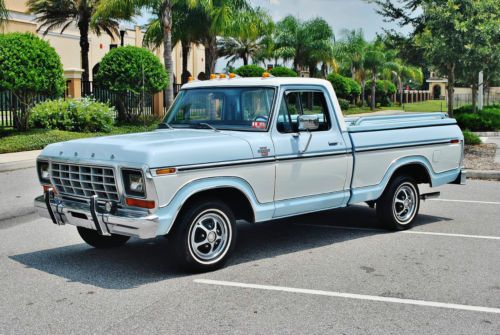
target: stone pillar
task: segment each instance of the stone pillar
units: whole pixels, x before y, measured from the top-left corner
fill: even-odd
[[[161,91],[153,95],[153,115],[158,118],[162,118],[164,115],[164,96],[163,91]]]
[[[135,26],[135,46],[138,47],[142,47],[142,43],[143,39],[141,28],[140,26]]]
[[[67,85],[67,90],[66,94],[68,98],[80,98],[82,89],[81,82],[82,73],[84,72],[83,69],[68,69],[64,70],[64,78],[66,79]]]

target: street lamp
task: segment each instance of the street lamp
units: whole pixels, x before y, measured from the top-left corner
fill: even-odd
[[[120,41],[120,46],[123,47],[124,45],[124,37],[126,33],[126,27],[122,24],[119,25]]]

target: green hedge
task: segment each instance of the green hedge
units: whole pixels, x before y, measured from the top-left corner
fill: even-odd
[[[297,77],[297,73],[293,70],[286,67],[280,66],[276,66],[278,67],[274,67],[270,72],[270,74],[276,77]]]
[[[481,139],[475,134],[469,131],[465,130],[464,132],[463,130],[464,140],[465,144],[470,145],[476,145],[481,144]]]
[[[339,97],[338,101],[342,111],[346,111],[348,110],[350,105],[348,100],[340,98]]]
[[[235,70],[236,74],[242,77],[262,77],[262,76],[265,71],[265,69],[256,65],[245,65]]]
[[[468,105],[457,109],[454,112],[455,117],[460,127],[465,130],[465,129],[473,131],[496,131],[500,130],[500,105],[493,105],[484,107],[482,111],[477,111],[475,114],[472,110],[472,106]]]
[[[332,74],[328,75],[327,79],[332,85],[338,98],[344,99],[348,99],[351,92],[351,88],[349,80],[349,78],[340,75],[335,73],[330,73]]]
[[[31,110],[30,121],[30,126],[35,128],[44,129],[54,129],[81,132],[107,132],[111,131],[114,119],[114,108],[107,105],[88,98],[70,99],[47,100],[38,104]]]

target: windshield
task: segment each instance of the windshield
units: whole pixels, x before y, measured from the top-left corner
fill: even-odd
[[[191,128],[208,128],[212,127],[217,129],[259,131],[265,131],[267,130],[275,92],[274,88],[254,87],[223,87],[219,88],[205,88],[181,90],[173,105],[167,114],[163,122],[174,128],[188,127]]]

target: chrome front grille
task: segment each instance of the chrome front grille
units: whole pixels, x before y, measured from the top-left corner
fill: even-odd
[[[51,167],[51,175],[52,181],[57,191],[62,194],[83,197],[91,197],[95,195],[101,200],[107,200],[118,201],[119,197],[114,170],[108,167],[89,166],[56,162],[52,162]]]

